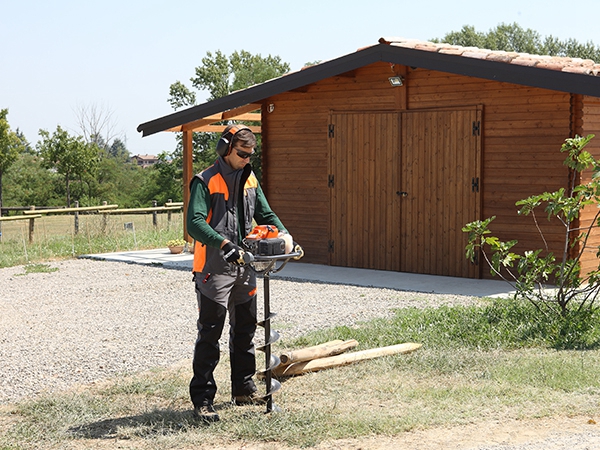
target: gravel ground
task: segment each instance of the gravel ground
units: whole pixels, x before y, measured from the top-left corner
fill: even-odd
[[[59,270],[48,273],[26,273],[23,266],[0,269],[0,285],[2,289],[0,325],[0,402],[9,402],[46,391],[62,390],[74,385],[104,379],[120,373],[170,365],[191,358],[196,335],[197,306],[191,272],[124,263],[80,259],[62,261],[49,264]],[[434,295],[362,287],[294,281],[278,277],[271,280],[271,309],[279,314],[272,320],[272,328],[279,331],[286,340],[309,331],[334,325],[350,325],[362,320],[390,315],[392,308],[440,304],[440,298]],[[445,303],[468,303],[478,301],[473,298],[444,295]],[[259,300],[259,317],[262,310],[262,296]],[[261,342],[262,336],[257,332],[257,342]],[[226,346],[226,330],[222,342]],[[260,296],[263,282],[259,281]]]
[[[161,267],[81,259],[50,263],[57,271],[49,273],[26,273],[23,266],[0,269],[1,298],[0,303],[0,403],[12,402],[45,392],[51,392],[112,377],[116,374],[172,365],[191,358],[196,335],[195,324],[197,309],[191,274],[187,271],[165,269]],[[348,325],[376,317],[389,316],[393,308],[447,304],[470,304],[477,302],[476,298],[408,292],[394,290],[297,281],[277,277],[271,281],[271,308],[278,313],[273,322],[273,328],[280,331],[284,339],[293,338],[311,330],[343,324]],[[489,450],[600,449],[600,433],[595,430],[582,433],[577,432],[506,446],[489,439],[489,445],[476,447]],[[476,448],[445,445],[437,448]],[[449,435],[442,430],[441,436]]]

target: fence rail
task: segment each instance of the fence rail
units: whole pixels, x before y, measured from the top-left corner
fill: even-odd
[[[34,206],[28,207],[9,207],[13,210],[23,211],[23,215],[0,217],[0,223],[10,221],[29,220],[29,243],[33,243],[34,239],[35,221],[45,215],[68,214],[73,213],[74,217],[74,233],[79,234],[79,213],[84,212],[94,212],[102,215],[101,232],[105,233],[107,225],[108,216],[112,214],[147,214],[151,213],[153,216],[153,226],[156,228],[158,224],[157,214],[162,213],[168,213],[168,223],[171,224],[172,212],[183,210],[183,202],[175,202],[169,201],[163,206],[158,206],[155,200],[152,207],[144,208],[118,208],[118,205],[109,205],[105,201],[103,205],[84,207],[79,207],[77,202],[75,202],[76,207],[64,208],[53,208],[43,207],[43,209],[38,209]],[[2,239],[2,234],[0,228],[0,239]]]
[[[34,215],[22,216],[0,217],[0,222],[16,221],[23,220],[29,220],[29,235],[28,239],[31,244],[33,242],[34,228],[34,223],[35,219],[43,217],[41,214],[36,214]],[[0,240],[2,236],[1,229],[0,230]]]

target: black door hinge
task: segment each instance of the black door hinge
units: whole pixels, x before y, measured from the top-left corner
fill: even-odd
[[[328,137],[330,138],[334,138],[334,124],[329,124],[328,131]]]
[[[479,136],[481,132],[481,125],[480,121],[474,121],[472,125],[472,130],[473,136]]]
[[[334,175],[332,174],[331,173],[328,177],[328,186],[329,188],[333,188],[335,183],[334,180]]]
[[[479,192],[479,177],[473,177],[472,180],[472,192]]]
[[[328,251],[329,253],[333,253],[334,251],[334,242],[333,240],[329,240],[328,243]]]

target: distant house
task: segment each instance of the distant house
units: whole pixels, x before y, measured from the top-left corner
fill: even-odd
[[[156,156],[152,155],[136,155],[132,157],[132,161],[139,166],[143,167],[141,168],[146,168],[155,164],[158,162],[158,158]]]
[[[384,37],[377,44],[140,125],[138,129],[145,136],[164,131],[182,131],[184,154],[184,184],[192,177],[192,133],[223,130],[213,124],[228,120],[261,121],[256,131],[262,133],[263,187],[271,205],[306,253],[303,262],[341,266],[477,278],[490,275],[484,264],[474,265],[465,259],[466,236],[460,228],[469,221],[497,216],[491,228],[502,240],[519,239],[518,251],[544,246],[530,217],[517,216],[515,202],[531,195],[568,186],[572,175],[563,164],[564,156],[559,150],[565,138],[592,133],[598,135],[587,148],[596,156],[600,156],[600,65],[588,60],[533,55]],[[562,223],[540,220],[550,251],[562,254]],[[583,256],[583,270],[598,266],[595,251]],[[589,225],[595,211],[587,210],[578,218],[581,226]],[[600,244],[600,238],[594,236],[592,244]]]

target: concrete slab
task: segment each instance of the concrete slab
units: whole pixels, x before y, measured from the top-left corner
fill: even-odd
[[[501,280],[482,280],[375,270],[318,265],[299,262],[289,262],[282,271],[272,275],[274,277],[350,285],[365,286],[420,292],[461,295],[480,297],[506,297],[515,293],[510,284]],[[160,265],[168,269],[185,270],[192,270],[193,255],[189,253],[171,254],[167,248],[158,249],[110,253],[82,255],[83,258],[132,263],[137,264]]]

